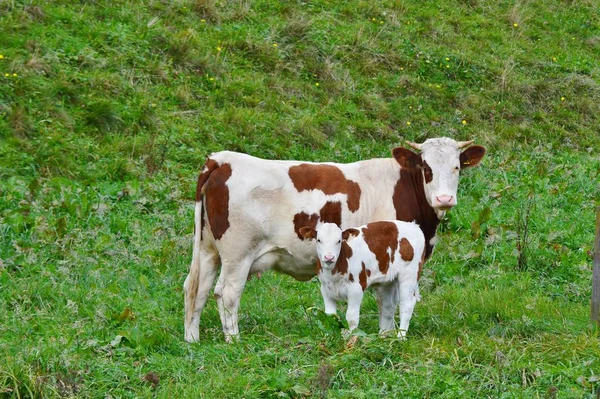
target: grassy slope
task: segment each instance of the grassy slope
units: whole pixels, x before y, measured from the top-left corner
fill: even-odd
[[[600,369],[597,331],[587,323],[595,201],[599,196],[598,125],[600,112],[599,9],[594,1],[503,2],[499,1],[403,2],[235,2],[151,1],[140,2],[0,1],[0,338],[0,396],[225,397],[287,396],[372,397],[592,397]],[[483,166],[462,176],[459,205],[442,225],[441,241],[422,281],[423,293],[407,342],[377,338],[376,300],[370,295],[364,303],[360,328],[369,333],[350,349],[340,336],[338,321],[323,317],[316,281],[304,284],[273,274],[249,283],[242,301],[242,343],[225,346],[214,302],[210,300],[202,320],[200,345],[182,343],[182,284],[191,255],[192,199],[196,174],[208,152],[229,148],[265,157],[347,161],[385,156],[404,139],[419,140],[442,135],[463,139],[473,138],[491,150]],[[518,268],[518,227],[530,210],[527,261]]]

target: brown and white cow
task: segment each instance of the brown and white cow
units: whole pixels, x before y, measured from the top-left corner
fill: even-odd
[[[316,240],[317,268],[326,314],[336,314],[337,300],[348,300],[346,316],[350,332],[359,325],[360,308],[365,289],[373,285],[378,290],[383,289],[386,294],[392,292],[399,299],[400,311],[400,325],[398,336],[405,338],[416,302],[420,300],[418,279],[425,255],[425,238],[419,226],[415,222],[391,221],[376,221],[359,227],[343,230],[334,223],[325,223],[316,229],[308,226],[299,229],[305,239]],[[385,313],[395,313],[395,303],[386,303],[381,306],[392,306],[388,309],[381,309]]]
[[[195,232],[191,267],[184,284],[185,304],[185,340],[196,341],[199,337],[199,319],[220,265],[220,273],[215,292],[225,337],[229,341],[238,335],[238,311],[241,295],[249,275],[273,268],[305,282],[315,275],[316,252],[313,243],[303,240],[299,230],[303,226],[315,227],[326,222],[335,223],[344,229],[374,221],[394,219],[418,223],[426,238],[426,259],[432,254],[437,226],[444,213],[457,204],[457,190],[460,170],[479,164],[486,151],[483,146],[469,146],[472,142],[457,142],[448,138],[434,138],[420,144],[408,143],[421,154],[405,148],[394,148],[392,158],[374,159],[345,164],[292,161],[264,160],[244,154],[226,151],[213,154],[208,158],[198,178],[195,209]],[[394,312],[388,314],[386,304],[396,300],[393,294],[378,290],[381,331],[394,329]]]

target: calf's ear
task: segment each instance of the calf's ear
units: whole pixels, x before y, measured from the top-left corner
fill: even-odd
[[[349,237],[352,236],[358,236],[360,232],[359,231],[358,229],[354,228],[351,228],[344,230],[342,234],[342,238],[347,241]]]
[[[460,163],[461,169],[465,169],[465,168],[477,166],[481,161],[487,151],[485,147],[477,145],[469,147],[460,154]]]
[[[316,238],[316,230],[313,228],[309,226],[305,226],[299,229],[299,231],[300,235],[302,236],[304,240],[311,240]]]
[[[407,169],[414,169],[422,164],[422,160],[421,155],[415,153],[408,149],[401,147],[399,147],[392,150],[393,157],[394,157],[401,167]]]

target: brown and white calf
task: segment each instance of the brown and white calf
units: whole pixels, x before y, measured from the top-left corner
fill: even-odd
[[[418,223],[426,238],[425,259],[431,255],[437,227],[445,212],[457,204],[457,190],[460,170],[479,164],[486,151],[483,146],[470,146],[471,142],[457,142],[448,138],[436,138],[417,144],[409,143],[419,154],[405,148],[394,148],[391,158],[365,160],[347,164],[266,160],[239,153],[225,151],[212,154],[207,160],[198,178],[195,209],[195,230],[192,263],[184,284],[185,304],[185,339],[192,342],[199,338],[199,319],[220,266],[220,274],[214,290],[225,336],[228,341],[238,335],[238,307],[248,276],[272,268],[305,282],[315,275],[316,252],[313,243],[303,240],[299,230],[303,226],[316,227],[325,222],[335,223],[344,229],[374,221],[393,219]],[[377,291],[380,308],[380,329],[394,329],[394,315],[385,311],[396,299],[392,292],[381,289]]]
[[[347,308],[346,317],[350,332],[359,325],[360,308],[364,292],[368,287],[373,286],[399,298],[400,312],[400,324],[398,338],[406,335],[416,302],[420,300],[418,284],[418,280],[425,255],[425,237],[417,224],[399,221],[377,221],[355,228],[350,228],[343,231],[334,223],[324,223],[318,228],[304,227],[299,230],[306,240],[316,240],[317,268],[326,314],[336,314],[337,300],[347,300]],[[385,303],[389,307],[381,311],[387,314],[395,312],[395,304]]]

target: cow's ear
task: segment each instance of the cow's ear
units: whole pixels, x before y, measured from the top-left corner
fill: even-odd
[[[300,235],[302,236],[304,240],[311,240],[316,238],[316,230],[313,228],[309,226],[305,226],[299,229],[299,231]]]
[[[350,238],[348,237],[354,236],[354,237],[359,235],[359,230],[355,228],[350,228],[345,230],[344,230],[342,234],[342,238],[345,240],[347,240]]]
[[[477,166],[479,164],[486,153],[486,148],[482,146],[475,145],[470,147],[463,151],[460,155],[460,164],[462,170],[469,167]]]
[[[420,154],[417,154],[408,149],[401,147],[399,147],[392,150],[393,156],[402,168],[409,169],[414,169],[422,164],[422,159]]]

